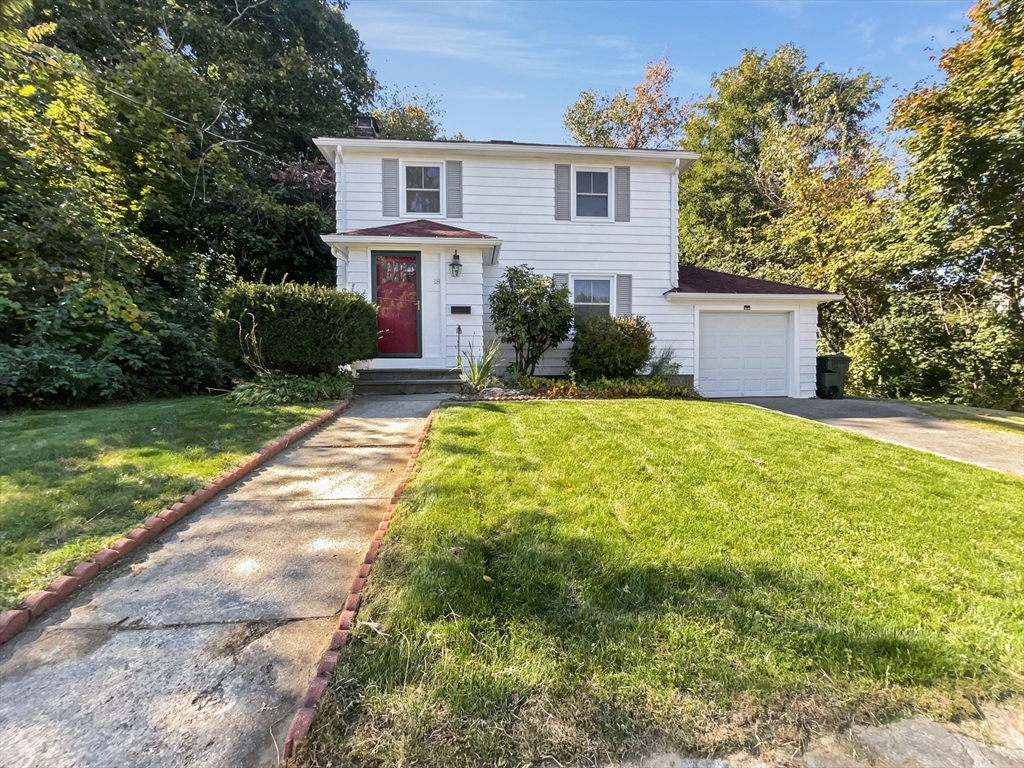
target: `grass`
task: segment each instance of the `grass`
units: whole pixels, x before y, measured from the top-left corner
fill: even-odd
[[[0,493],[0,608],[16,607],[29,593],[45,585],[183,495],[192,492],[276,436],[324,411],[323,406],[287,406],[252,408],[230,405],[223,396],[187,398],[81,410],[25,413],[0,419]]]
[[[368,583],[353,642],[343,651],[299,762],[305,766],[466,766],[578,764],[672,748],[701,755],[787,746],[790,751],[823,729],[902,714],[912,708],[942,718],[975,713],[974,701],[1024,692],[1024,481],[776,413],[722,403],[636,400],[482,404],[444,409],[434,424]]]
[[[901,401],[926,415],[974,427],[1020,435],[1024,435],[1024,413],[1018,412],[958,405],[917,401]]]

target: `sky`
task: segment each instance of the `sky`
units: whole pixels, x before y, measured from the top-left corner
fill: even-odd
[[[866,71],[887,80],[881,104],[886,111],[892,99],[923,79],[937,77],[935,57],[960,36],[971,0],[631,0],[620,2],[592,2],[585,0],[352,0],[345,15],[365,43],[371,67],[383,84],[430,92],[441,101],[443,133],[461,132],[467,139],[568,143],[561,116],[582,90],[610,93],[631,87],[642,79],[645,63],[666,56],[675,68],[672,93],[687,102],[709,94],[712,75],[737,64],[744,49],[772,50],[788,42],[806,49],[809,66],[820,64],[833,71]]]

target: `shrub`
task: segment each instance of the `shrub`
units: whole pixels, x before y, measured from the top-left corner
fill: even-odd
[[[518,376],[509,383],[513,388],[530,394],[546,397],[571,398],[638,398],[642,397],[663,398],[686,398],[694,396],[687,386],[670,384],[665,378],[653,376],[636,377],[624,379],[612,379],[602,378],[586,381],[576,382],[575,377],[557,378]]]
[[[241,282],[224,291],[219,298],[213,324],[213,338],[219,353],[230,362],[243,362],[254,367],[300,376],[314,376],[324,373],[337,373],[339,366],[377,356],[376,309],[359,294],[338,291],[326,286],[287,283],[268,285]]]
[[[502,280],[496,286],[489,299],[493,327],[499,339],[512,347],[515,354],[515,367],[518,372],[532,375],[543,353],[566,340],[572,327],[573,311],[567,286],[556,286],[550,277],[535,275],[529,266],[507,267]]]
[[[345,374],[321,374],[317,376],[307,377],[272,372],[260,375],[253,381],[240,384],[228,394],[227,399],[236,404],[248,406],[267,406],[340,400],[346,397],[352,392],[353,386],[352,377]]]
[[[465,358],[460,353],[457,359],[457,364],[460,370],[462,381],[476,392],[480,391],[490,383],[493,377],[493,370],[499,349],[499,344],[492,342],[484,345],[479,355],[476,355],[470,342],[468,354]]]
[[[608,317],[592,317],[586,319],[577,326],[569,361],[570,367],[582,379],[604,378],[628,378],[633,376],[646,365],[651,356],[654,338],[653,332],[644,318]]]

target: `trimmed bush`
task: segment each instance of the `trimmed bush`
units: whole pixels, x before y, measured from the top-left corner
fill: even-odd
[[[241,282],[224,291],[219,298],[213,324],[213,337],[218,353],[233,363],[245,363],[254,368],[300,376],[314,376],[325,373],[336,374],[339,366],[377,356],[376,309],[359,294],[338,291],[331,287],[290,283],[267,285]]]
[[[624,379],[632,377],[646,365],[652,354],[654,335],[649,325],[643,317],[592,317],[584,320],[577,326],[569,360],[570,368],[582,379],[606,378],[613,379]]]
[[[257,377],[254,381],[241,383],[226,396],[229,401],[240,405],[261,407],[302,403],[311,403],[343,399],[353,392],[353,381],[351,376],[346,374],[322,374],[312,377],[295,376],[281,373],[267,373]]]
[[[557,346],[568,338],[573,323],[573,307],[569,300],[569,287],[555,285],[551,277],[534,274],[533,268],[525,266],[514,266],[506,269],[502,280],[496,285],[489,298],[492,324],[498,338],[512,347],[515,355],[514,370],[521,373],[532,375],[544,352]]]

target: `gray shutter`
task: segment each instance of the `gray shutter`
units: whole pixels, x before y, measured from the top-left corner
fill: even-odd
[[[383,205],[382,214],[386,216],[399,217],[399,163],[397,159],[382,159],[382,194]]]
[[[614,221],[630,222],[630,167],[614,167],[614,174],[615,204]]]
[[[555,287],[568,287],[569,283],[569,273],[555,273],[552,277]]]
[[[632,274],[620,274],[616,276],[616,301],[617,315],[621,317],[631,317],[633,313],[632,310]]]
[[[446,161],[446,217],[451,218],[463,218],[463,208],[462,161],[451,161]]]
[[[557,164],[554,166],[555,172],[555,220],[571,220],[571,169],[569,164]]]

